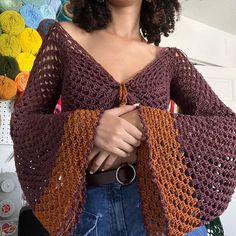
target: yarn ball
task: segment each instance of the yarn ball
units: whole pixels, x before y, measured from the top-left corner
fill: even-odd
[[[42,44],[42,39],[40,35],[35,29],[31,28],[25,28],[23,32],[19,35],[20,44],[23,52],[27,52],[31,53],[35,55],[38,51]]]
[[[0,26],[3,32],[6,33],[14,35],[18,35],[19,34],[24,30],[25,26],[24,18],[17,12],[12,10],[7,10],[0,14]]]
[[[63,8],[65,15],[69,17],[69,18],[73,18],[73,8],[71,4],[72,3],[66,2],[68,3],[65,3]]]
[[[30,4],[35,6],[39,8],[41,5],[45,4],[45,0],[23,0],[23,2],[26,6],[26,4]]]
[[[11,79],[5,76],[0,75],[0,99],[8,100],[13,98],[17,93],[17,86],[15,82]]]
[[[59,9],[56,17],[58,21],[70,21],[68,22],[72,21],[72,18],[68,17],[65,12],[64,8],[65,4],[63,5],[61,5]]]
[[[45,0],[45,4],[50,6],[55,10],[53,11],[57,12],[61,4],[61,1],[59,0]]]
[[[38,26],[41,21],[42,19],[43,21],[43,17],[40,11],[36,6],[31,4],[26,4],[28,5],[25,5],[20,8],[20,12],[23,17],[24,17],[25,23],[27,26],[32,28],[37,29]]]
[[[45,19],[41,21],[37,30],[40,35],[42,38],[43,39],[48,32],[51,26],[55,24],[56,20],[50,19]]]
[[[56,19],[56,13],[53,8],[49,5],[44,4],[44,6],[43,4],[40,8],[40,11],[44,19],[45,18],[52,19]]]
[[[21,0],[2,0],[4,1],[0,1],[0,12],[3,12],[7,10],[12,10],[19,11],[19,10],[22,5],[23,4]]]
[[[19,39],[16,36],[7,34],[6,35],[5,33],[0,35],[0,54],[5,55],[3,56],[8,56],[15,57],[21,52],[21,48]]]
[[[10,78],[14,80],[17,75],[19,72],[19,67],[17,62],[15,58],[6,56],[0,56],[0,75],[5,75]]]
[[[25,90],[29,77],[30,73],[28,72],[21,72],[16,76],[15,80],[17,87],[17,88],[19,92],[23,92]]]
[[[18,62],[20,71],[31,71],[32,68],[34,63],[35,57],[34,55],[30,53],[23,52],[19,54],[16,58],[17,62]]]

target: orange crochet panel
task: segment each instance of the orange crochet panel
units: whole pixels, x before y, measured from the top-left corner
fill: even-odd
[[[85,195],[85,171],[87,167],[87,157],[91,149],[93,144],[94,130],[97,125],[100,112],[98,111],[77,110],[69,115],[68,119],[64,126],[64,132],[58,152],[50,180],[42,195],[35,206],[35,211],[34,213],[51,235],[66,235],[71,228],[77,223],[79,215],[81,214],[83,207]]]
[[[236,134],[236,118],[234,112],[229,115],[212,117],[192,116],[172,113],[159,109],[143,106],[140,107],[140,117],[145,128],[147,143],[142,145],[138,150],[138,155],[140,191],[143,201],[143,211],[146,227],[152,236],[158,232],[160,236],[162,231],[167,235],[174,236],[182,236],[184,233],[192,231],[194,228],[212,220],[221,214],[227,207],[236,186],[236,150],[235,146]],[[221,146],[212,149],[212,140],[220,138],[221,138]],[[227,127],[232,136],[221,136]],[[155,216],[162,216],[164,219],[160,221]]]
[[[143,155],[144,149],[148,149],[147,144],[142,146],[141,147],[138,153],[139,168],[140,174],[146,181],[146,173],[151,173],[151,177],[147,176],[150,186],[146,182],[140,186],[141,194],[147,200],[143,202],[148,205],[144,207],[144,216],[151,216],[147,218],[146,224],[150,229],[151,235],[155,235],[155,232],[160,228],[160,236],[163,230],[168,235],[181,235],[185,232],[189,232],[194,228],[200,225],[199,213],[200,211],[197,206],[197,200],[195,195],[194,197],[195,190],[192,184],[192,177],[186,174],[187,167],[183,162],[184,157],[180,150],[180,146],[177,140],[177,135],[178,133],[174,126],[172,118],[170,113],[161,111],[161,110],[143,107],[141,110],[144,124],[147,128],[148,143],[150,146],[150,151],[145,155]],[[161,209],[165,221],[160,221],[156,220],[156,216],[160,214],[159,201],[161,201],[163,209]],[[166,228],[167,224],[171,226],[171,229]],[[144,163],[149,163],[149,165],[144,167]],[[156,203],[155,199],[159,199]],[[153,217],[151,221],[149,219]]]

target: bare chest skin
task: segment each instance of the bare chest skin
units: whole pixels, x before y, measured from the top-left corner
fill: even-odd
[[[143,69],[156,58],[159,56],[160,51],[159,47],[148,44],[144,41],[139,41],[136,39],[125,39],[115,35],[106,32],[101,30],[90,33],[85,32],[80,29],[75,25],[67,22],[63,22],[62,26],[85,50],[86,52],[102,66],[104,70],[108,72],[118,83],[123,83],[133,78],[132,77],[136,74]]]

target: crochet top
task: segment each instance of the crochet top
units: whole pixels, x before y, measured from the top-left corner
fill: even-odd
[[[45,38],[37,56],[24,94],[15,108],[11,118],[11,134],[14,144],[16,170],[25,196],[35,215],[52,236],[62,236],[73,235],[78,224],[85,202],[87,158],[94,144],[94,136],[101,117],[104,111],[124,104],[140,103],[138,110],[144,129],[145,139],[137,149],[137,173],[143,218],[148,235],[160,235],[181,236],[197,227],[210,221],[222,214],[227,207],[236,186],[236,114],[220,100],[202,76],[190,62],[185,54],[179,49],[170,47],[162,48],[160,55],[141,70],[131,79],[124,83],[117,82],[59,23],[55,23]],[[181,108],[182,114],[169,112],[168,107],[171,98]],[[62,99],[62,113],[52,114],[60,95]]]

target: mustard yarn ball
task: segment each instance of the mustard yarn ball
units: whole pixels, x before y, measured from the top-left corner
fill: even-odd
[[[15,35],[19,35],[24,29],[25,27],[25,23],[24,19],[18,12],[11,10],[7,10],[0,14],[0,26],[3,32],[6,33]]]
[[[21,48],[19,39],[16,36],[7,34],[6,35],[5,33],[0,35],[0,54],[4,55],[2,56],[7,56],[16,57],[21,52]]]
[[[17,92],[17,85],[14,80],[11,79],[5,76],[0,75],[0,99],[7,100],[11,99],[16,96]]]
[[[20,71],[26,71],[30,72],[32,68],[34,63],[35,57],[34,55],[30,53],[23,52],[19,54],[16,58],[17,61],[19,66]]]
[[[31,28],[25,28],[21,34],[19,36],[20,44],[23,52],[26,52],[31,53],[35,55],[38,51],[42,44],[42,39],[39,33],[35,29]]]

